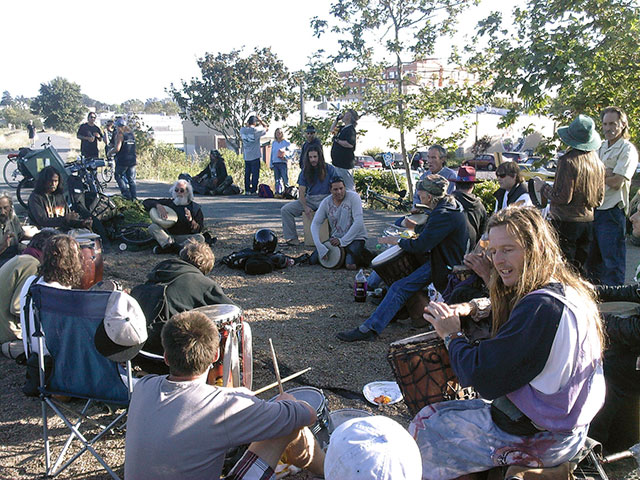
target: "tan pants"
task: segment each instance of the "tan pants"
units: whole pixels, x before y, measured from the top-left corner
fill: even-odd
[[[171,235],[159,225],[152,223],[148,228],[148,230],[161,247],[165,247],[172,243],[182,246],[192,238],[201,243],[205,242],[204,236],[200,233],[185,235]]]

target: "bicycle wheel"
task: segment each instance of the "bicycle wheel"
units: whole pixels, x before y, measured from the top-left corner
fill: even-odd
[[[114,173],[114,168],[111,164],[107,164],[99,170],[99,176],[100,184],[101,182],[105,188],[109,182],[113,179]]]
[[[28,208],[28,201],[29,197],[33,191],[35,183],[35,179],[31,178],[23,178],[18,184],[17,188],[16,193],[17,198],[20,204],[26,209]]]
[[[125,243],[140,246],[149,244],[155,240],[148,230],[150,224],[144,223],[136,223],[134,224],[123,225],[120,229],[119,236]]]
[[[8,186],[12,188],[16,188],[23,176],[18,167],[17,161],[14,159],[9,159],[5,164],[3,170],[3,174],[5,182]]]

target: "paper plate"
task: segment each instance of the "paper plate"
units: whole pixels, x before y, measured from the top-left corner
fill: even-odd
[[[374,405],[391,405],[399,402],[404,398],[397,383],[392,381],[376,381],[368,384],[363,387],[363,394],[368,401]],[[385,395],[391,398],[390,402],[386,404],[379,404],[373,400],[381,395]]]

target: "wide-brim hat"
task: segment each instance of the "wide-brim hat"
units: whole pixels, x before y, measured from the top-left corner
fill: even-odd
[[[104,356],[115,362],[122,362],[130,360],[136,356],[142,348],[148,337],[145,316],[139,304],[133,297],[122,291],[114,291],[109,298],[105,312],[105,316],[95,333],[94,342],[97,350]]]
[[[598,149],[601,145],[602,141],[599,135],[596,131],[594,121],[588,116],[580,114],[569,126],[561,127],[557,130],[558,135],[564,143],[578,150],[587,151],[593,151]]]
[[[462,165],[464,166],[460,166],[457,172],[456,178],[451,181],[458,183],[478,183],[483,181],[481,180],[476,180],[476,169],[471,166],[466,166]]]
[[[163,206],[167,213],[167,218],[163,219],[159,214],[155,206],[152,208],[149,213],[151,220],[158,225],[163,228],[169,228],[177,222],[178,218],[177,213],[171,208],[167,206],[163,205]]]
[[[346,254],[345,250],[338,246],[334,246],[329,242],[331,241],[327,241],[322,244],[329,250],[326,256],[319,259],[321,265],[326,268],[332,269],[336,269],[341,267],[344,261]]]

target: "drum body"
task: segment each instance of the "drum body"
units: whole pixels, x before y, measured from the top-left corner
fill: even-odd
[[[411,414],[416,415],[425,405],[453,399],[473,398],[475,396],[472,391],[460,387],[457,379],[451,367],[448,354],[443,341],[438,337],[436,332],[428,332],[400,340],[391,344],[387,357]]]
[[[361,418],[371,416],[373,415],[371,413],[360,409],[346,408],[330,412],[329,417],[329,436],[343,423],[354,418]]]
[[[394,245],[377,256],[371,261],[371,266],[389,287],[396,281],[405,277],[417,269],[421,265],[414,255],[407,252],[398,246]]]
[[[328,240],[322,244],[330,250],[328,251],[327,258],[319,257],[319,261],[322,266],[328,269],[338,269],[342,267],[346,256],[346,252],[344,248],[337,246],[333,246]]]
[[[291,389],[285,392],[293,396],[298,400],[305,401],[316,410],[317,420],[314,425],[310,427],[311,431],[319,442],[322,448],[328,445],[330,420],[328,406],[326,398],[322,390],[308,386],[304,386]],[[269,401],[275,401],[275,396]]]
[[[250,326],[242,320],[242,311],[238,306],[227,304],[221,304],[200,307],[193,310],[205,314],[216,326],[219,332],[220,340],[220,355],[209,374],[208,383],[228,387],[236,387],[243,386],[252,389],[252,351]]]
[[[88,289],[95,284],[103,280],[103,276],[104,264],[102,242],[100,236],[91,232],[79,234],[75,237],[81,248],[83,274],[80,287],[82,289]]]

